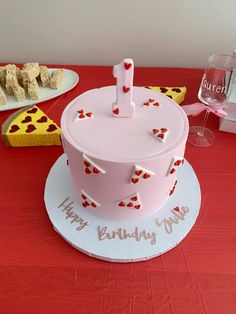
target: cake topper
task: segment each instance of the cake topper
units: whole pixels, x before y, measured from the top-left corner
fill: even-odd
[[[135,105],[133,101],[132,102],[133,86],[134,63],[132,59],[124,59],[120,64],[114,65],[113,70],[113,75],[116,79],[116,101],[112,107],[112,112],[114,117],[125,118],[130,118],[134,117],[135,113]]]

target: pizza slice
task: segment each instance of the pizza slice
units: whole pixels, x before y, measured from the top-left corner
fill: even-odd
[[[175,102],[179,104],[182,103],[185,97],[186,91],[187,91],[186,87],[166,87],[148,86],[144,86],[147,88],[161,93],[164,94],[175,101]]]
[[[33,105],[22,108],[11,115],[7,119],[3,124],[2,129],[2,138],[6,146],[14,147],[33,146],[42,146],[61,145],[61,130],[56,123],[52,120],[40,109],[37,106]]]

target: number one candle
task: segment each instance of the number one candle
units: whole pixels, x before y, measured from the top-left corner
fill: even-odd
[[[112,107],[113,116],[115,117],[130,118],[134,117],[135,113],[135,105],[132,101],[133,87],[134,64],[132,59],[124,59],[121,63],[113,67],[113,75],[116,79],[116,101]]]

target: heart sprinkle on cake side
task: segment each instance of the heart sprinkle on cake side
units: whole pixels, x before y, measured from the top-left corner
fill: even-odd
[[[93,173],[97,174],[101,172],[95,167],[93,169]]]
[[[173,157],[170,163],[169,170],[168,168],[167,177],[170,174],[174,174],[181,165],[183,164],[184,158],[178,157]]]
[[[139,170],[135,170],[135,175],[140,176],[143,172],[141,169]]]
[[[172,188],[169,193],[169,196],[173,195],[174,192],[177,184],[177,180],[176,179]]]
[[[86,160],[84,160],[84,164],[86,167],[90,167],[91,164],[89,164],[91,163]]]
[[[126,205],[125,202],[121,201],[121,203],[120,201],[118,205],[121,207],[124,207]]]
[[[139,179],[137,178],[131,178],[131,182],[134,184],[138,183],[139,181]]]

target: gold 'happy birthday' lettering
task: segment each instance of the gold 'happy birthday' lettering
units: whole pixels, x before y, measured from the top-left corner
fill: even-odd
[[[124,228],[117,228],[116,230],[108,231],[108,227],[106,226],[102,226],[98,225],[97,232],[99,241],[108,240],[112,240],[117,239],[122,240],[126,240],[129,238],[133,238],[137,241],[139,242],[142,238],[145,240],[150,240],[150,244],[153,245],[156,243],[156,238],[157,236],[155,232],[149,232],[145,230],[141,230],[141,232],[136,226],[133,232],[129,232]]]
[[[171,210],[171,211],[173,215],[172,217],[164,218],[163,220],[159,221],[159,219],[156,219],[156,225],[159,227],[164,226],[165,230],[168,234],[171,234],[173,230],[173,225],[176,225],[183,221],[184,221],[186,214],[190,211],[188,207],[180,207],[182,208],[177,207]]]
[[[86,221],[73,210],[75,208],[72,206],[74,202],[72,200],[71,203],[69,197],[68,197],[57,207],[60,208],[61,208],[61,213],[62,211],[65,215],[65,219],[68,220],[70,219],[70,222],[71,224],[76,223],[80,225],[75,229],[77,230],[81,230],[87,226],[88,226],[88,222]]]

